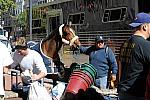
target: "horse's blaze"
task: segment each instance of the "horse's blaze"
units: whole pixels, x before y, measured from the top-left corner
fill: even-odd
[[[72,30],[74,29],[69,28],[69,29],[73,35],[74,36],[71,40],[67,40],[62,37],[63,33],[62,29],[64,26],[64,24],[62,24],[59,28],[59,32],[62,38],[62,42],[71,46],[72,46],[76,39],[77,41],[78,37],[78,36],[75,35],[75,31]]]

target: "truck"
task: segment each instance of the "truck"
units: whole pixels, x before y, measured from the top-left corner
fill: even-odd
[[[5,31],[1,25],[0,26],[0,42],[4,43],[8,49],[11,54],[12,50],[11,44],[8,38],[8,32],[6,30]]]

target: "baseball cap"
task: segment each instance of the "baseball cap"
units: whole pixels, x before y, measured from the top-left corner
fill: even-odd
[[[136,17],[131,24],[128,24],[133,27],[137,27],[145,23],[150,23],[150,14],[149,14],[142,12],[143,13],[138,13],[136,16]]]
[[[96,42],[102,41],[103,43],[103,37],[101,36],[96,36],[95,41]]]

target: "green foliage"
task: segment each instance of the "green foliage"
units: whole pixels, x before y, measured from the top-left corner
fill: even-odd
[[[26,11],[23,11],[22,13],[17,16],[18,25],[23,27],[26,26],[27,22],[27,15]]]
[[[26,35],[24,34],[26,34],[28,25],[27,20],[27,11],[25,10],[16,17],[17,21],[17,26],[21,28],[22,28],[22,34]]]
[[[2,12],[7,12],[7,11],[16,7],[16,6],[14,2],[14,0],[0,0],[0,14],[4,13]]]

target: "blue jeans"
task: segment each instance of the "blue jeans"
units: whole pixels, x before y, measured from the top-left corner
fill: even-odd
[[[95,83],[97,87],[99,87],[101,89],[106,89],[107,85],[107,76],[106,76],[96,79]]]

